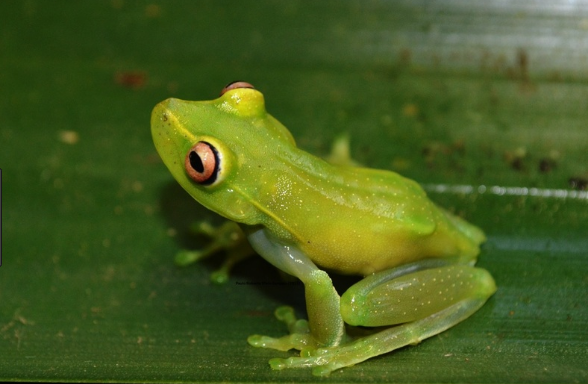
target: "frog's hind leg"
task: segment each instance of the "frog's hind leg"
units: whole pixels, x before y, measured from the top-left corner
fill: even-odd
[[[342,347],[318,349],[310,351],[304,357],[285,359],[273,359],[270,363],[273,369],[313,366],[313,374],[317,376],[327,376],[333,371],[345,367],[354,365],[373,357],[384,354],[408,345],[415,345],[427,338],[440,333],[470,316],[484,304],[485,299],[468,299],[459,302],[439,312],[420,320],[389,328],[366,337],[357,340]],[[317,361],[325,361],[322,365],[317,364]]]
[[[373,327],[400,324],[340,346],[303,350],[300,357],[293,357],[286,359],[273,359],[270,363],[273,369],[279,369],[299,367],[313,367],[313,375],[325,376],[334,370],[359,363],[370,358],[413,344],[440,333],[465,319],[477,311],[494,292],[496,288],[493,279],[485,270],[465,265],[456,265],[437,260],[424,260],[419,262],[380,272],[368,277],[351,287],[341,298],[341,314],[347,324]]]
[[[439,207],[447,219],[465,235],[471,241],[476,245],[479,245],[485,241],[486,241],[486,237],[484,233],[481,229],[474,225],[468,222],[462,218],[450,212],[443,208]],[[479,251],[477,251],[476,254],[477,255]]]
[[[444,331],[465,319],[478,310],[496,290],[495,282],[487,271],[467,265],[455,265],[436,260],[424,260],[419,262],[375,274],[355,284],[341,297],[341,312],[345,322],[351,325],[378,326],[402,324],[358,340],[348,345],[338,349],[336,359],[320,368],[318,372],[329,372],[340,367],[355,364],[374,356],[389,352],[407,345],[414,344]]]

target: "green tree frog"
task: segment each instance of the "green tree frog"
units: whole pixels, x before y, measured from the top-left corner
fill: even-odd
[[[224,88],[219,98],[211,101],[186,101],[170,98],[158,104],[152,112],[151,125],[153,139],[158,152],[174,177],[193,198],[209,209],[238,224],[253,249],[275,267],[299,279],[304,285],[308,320],[297,320],[291,307],[281,307],[276,310],[276,317],[287,324],[290,334],[279,338],[256,335],[247,338],[250,345],[284,351],[299,349],[300,356],[269,360],[272,369],[312,367],[313,374],[325,376],[333,371],[420,341],[444,331],[476,312],[496,290],[495,282],[486,270],[474,267],[484,235],[480,229],[434,204],[417,183],[393,172],[348,165],[334,165],[299,149],[287,128],[265,111],[264,95],[247,83],[237,81]],[[362,275],[362,279],[339,296],[327,271],[343,274]],[[373,332],[356,337],[351,335],[354,326],[377,327]]]

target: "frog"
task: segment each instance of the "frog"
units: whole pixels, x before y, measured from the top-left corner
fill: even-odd
[[[295,356],[272,358],[268,363],[273,370],[308,368],[317,376],[327,376],[335,371],[422,341],[449,329],[472,315],[482,307],[497,289],[494,279],[487,270],[475,266],[485,235],[480,228],[434,203],[418,183],[393,171],[374,169],[343,161],[329,162],[298,147],[291,132],[266,110],[264,95],[250,83],[239,81],[225,86],[218,98],[206,101],[192,101],[170,98],[156,105],[151,114],[151,131],[156,150],[175,179],[198,203],[232,222],[251,249],[275,267],[303,283],[307,318],[298,318],[292,306],[281,306],[275,310],[275,317],[287,326],[288,334],[278,337],[255,334],[246,339],[251,346],[282,351],[298,350]],[[358,276],[358,281],[340,295],[330,278],[335,274]]]

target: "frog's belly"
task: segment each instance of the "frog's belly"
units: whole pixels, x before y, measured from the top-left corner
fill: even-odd
[[[426,258],[452,258],[460,262],[468,262],[475,259],[479,252],[479,241],[465,236],[447,223],[441,223],[432,234],[418,235],[404,231],[381,233],[377,231],[361,231],[357,228],[349,229],[334,226],[330,229],[308,234],[306,241],[302,243],[301,249],[320,267],[333,270],[345,274],[358,274],[365,275]]]

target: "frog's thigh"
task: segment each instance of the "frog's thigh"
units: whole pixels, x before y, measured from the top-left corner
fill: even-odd
[[[456,311],[465,313],[462,319],[456,320],[447,320],[448,324],[437,324],[438,333],[464,319],[477,310],[496,290],[494,281],[487,271],[467,265],[434,266],[435,261],[426,260],[406,266],[380,272],[368,277],[351,287],[341,298],[341,313],[345,322],[351,325],[372,326],[382,326],[413,322],[439,313],[451,307]]]

